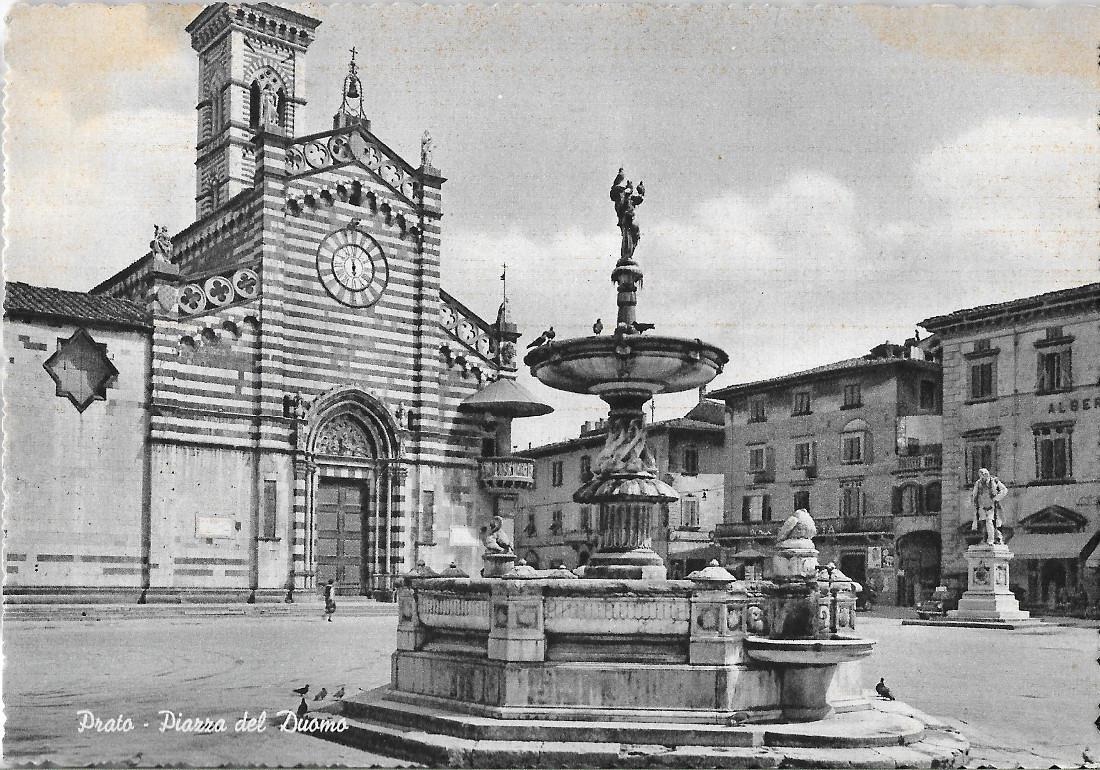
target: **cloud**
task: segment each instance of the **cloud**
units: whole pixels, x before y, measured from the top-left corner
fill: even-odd
[[[7,168],[5,265],[14,270],[17,280],[84,291],[144,254],[155,223],[167,224],[174,232],[193,219],[194,168],[180,163],[181,154],[190,154],[194,139],[194,118],[153,108],[107,112],[77,122],[60,103],[46,101],[34,113],[36,122],[23,128],[34,131],[34,150],[10,155]],[[8,132],[18,130],[9,123]]]
[[[700,202],[681,216],[645,220],[645,206],[638,209],[643,235],[636,255],[648,276],[639,299],[639,318],[656,322],[660,333],[702,338],[726,349],[732,360],[716,385],[755,380],[861,354],[885,338],[901,342],[923,318],[942,312],[1100,280],[1097,265],[1097,220],[1093,179],[1098,142],[1089,128],[1068,120],[1034,117],[994,117],[921,155],[913,164],[905,209],[893,217],[870,214],[877,208],[850,185],[818,170],[797,170],[771,189],[754,196],[733,191]],[[516,230],[497,236],[457,233],[451,238],[444,283],[460,275],[459,285],[476,287],[505,256],[511,265],[509,291],[527,340],[551,323],[568,336],[587,333],[588,317],[614,315],[614,291],[608,279],[618,234],[612,229],[593,234],[570,229],[548,239],[531,238]],[[564,414],[517,426],[517,438],[538,442],[574,434],[577,422],[601,415],[599,401],[552,392],[533,385],[543,399],[566,409]],[[673,416],[690,405],[694,394],[661,397],[662,417]]]
[[[863,5],[852,9],[856,16],[883,42],[903,50],[918,52],[923,56],[962,61],[968,64],[994,68],[1006,68],[1045,76],[1061,74],[1073,76],[1094,84],[1098,81],[1094,58],[1083,54],[1093,49],[1100,30],[1100,17],[1095,8],[1084,6],[1074,7],[1068,6],[1041,8],[930,5],[907,7]]]
[[[938,248],[944,256],[938,261],[943,276],[976,281],[982,276],[998,275],[997,292],[1007,285],[1021,286],[1020,295],[1098,280],[1097,246],[1100,223],[1097,213],[1096,172],[1100,143],[1092,122],[1039,117],[995,118],[930,151],[915,164],[914,193],[935,203],[934,232],[927,233],[925,249]]]

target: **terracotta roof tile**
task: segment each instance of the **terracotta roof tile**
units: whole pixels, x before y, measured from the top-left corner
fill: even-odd
[[[822,375],[850,370],[859,370],[888,365],[907,364],[915,364],[920,367],[937,368],[938,364],[915,358],[877,357],[867,356],[845,359],[813,368],[766,379],[732,385],[707,392],[707,397],[723,399],[743,392],[755,390],[777,384],[813,378]]]
[[[960,322],[969,321],[1000,314],[1030,309],[1034,307],[1087,298],[1091,295],[1100,296],[1100,282],[1080,286],[1012,300],[1004,302],[957,310],[943,315],[931,317],[918,324],[931,332]]]
[[[134,302],[111,297],[30,285],[22,282],[9,282],[5,284],[4,309],[5,315],[30,316],[62,320],[80,321],[95,324],[133,328],[152,328],[152,314]]]

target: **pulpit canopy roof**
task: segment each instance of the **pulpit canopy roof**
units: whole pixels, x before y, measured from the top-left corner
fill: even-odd
[[[490,383],[479,391],[466,398],[459,406],[460,410],[470,412],[487,412],[498,417],[520,417],[539,416],[551,413],[554,408],[539,401],[528,391],[514,380],[502,377]]]

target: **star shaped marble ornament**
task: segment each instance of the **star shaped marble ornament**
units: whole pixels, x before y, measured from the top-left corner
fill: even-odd
[[[118,375],[118,371],[107,357],[106,344],[97,342],[83,329],[79,329],[67,340],[59,339],[57,351],[42,365],[56,384],[56,396],[68,398],[79,412],[83,412],[93,401],[106,399],[106,384],[114,377]]]

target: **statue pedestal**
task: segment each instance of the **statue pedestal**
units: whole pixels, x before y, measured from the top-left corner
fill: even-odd
[[[483,555],[484,568],[482,572],[482,576],[487,578],[494,577],[502,577],[514,568],[517,557],[515,553],[509,552],[485,552]]]
[[[968,547],[966,555],[968,566],[968,589],[960,600],[958,609],[947,614],[951,620],[1007,621],[1029,620],[1030,612],[1020,610],[1018,602],[1009,588],[1009,561],[1014,557],[1007,545],[982,543]]]

